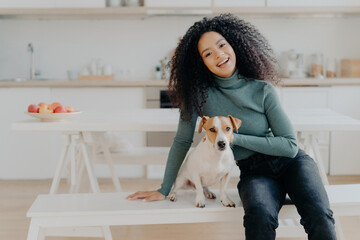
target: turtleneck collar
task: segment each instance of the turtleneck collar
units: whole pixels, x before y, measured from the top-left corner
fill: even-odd
[[[231,88],[243,83],[243,79],[238,77],[238,70],[236,69],[232,76],[224,78],[225,77],[220,77],[214,74],[213,73],[215,82],[219,87],[224,88]]]

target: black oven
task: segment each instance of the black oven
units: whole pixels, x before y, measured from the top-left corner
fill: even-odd
[[[161,90],[160,93],[160,108],[172,108],[172,105],[169,98],[168,94],[168,90]]]

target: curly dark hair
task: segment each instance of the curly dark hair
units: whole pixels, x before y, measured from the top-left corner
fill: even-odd
[[[277,85],[279,81],[277,66],[277,62],[272,49],[263,35],[251,24],[242,20],[231,14],[222,14],[212,18],[206,17],[192,25],[180,41],[171,60],[170,64],[171,72],[169,86],[169,97],[173,105],[180,108],[181,118],[186,121],[189,121],[193,112],[195,112],[202,117],[202,108],[206,101],[209,87],[214,87],[214,76],[205,65],[198,51],[198,42],[200,38],[204,33],[212,31],[219,33],[227,40],[234,50],[236,57],[236,65],[239,75],[246,77],[250,81],[255,79],[269,81]]]

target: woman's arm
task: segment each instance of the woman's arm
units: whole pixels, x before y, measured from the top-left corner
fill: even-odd
[[[176,135],[173,142],[169,153],[164,176],[162,185],[160,189],[153,191],[139,191],[126,197],[127,200],[142,199],[145,201],[153,201],[162,200],[166,198],[169,193],[174,182],[176,178],[181,165],[193,141],[193,137],[195,129],[197,119],[197,115],[193,113],[193,116],[190,122],[185,122],[180,117]]]
[[[168,195],[174,182],[176,178],[181,165],[187,153],[190,148],[193,141],[193,138],[196,125],[197,118],[197,114],[193,113],[193,115],[190,122],[185,122],[180,117],[176,135],[173,142],[169,153],[162,185],[160,189],[158,189],[159,192],[166,196]]]
[[[234,144],[235,144],[248,149],[265,154],[276,156],[295,157],[298,151],[298,147],[296,137],[291,122],[282,108],[278,97],[275,88],[270,84],[266,84],[264,87],[264,104],[265,114],[267,118],[269,125],[274,136],[264,137],[253,136],[240,134],[235,134],[234,139]]]

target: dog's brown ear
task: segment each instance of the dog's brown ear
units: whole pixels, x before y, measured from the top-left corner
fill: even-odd
[[[238,129],[241,125],[241,123],[242,123],[240,119],[232,117],[231,115],[226,116],[231,119],[230,120],[234,129],[236,130],[236,133],[238,133]]]
[[[202,131],[203,126],[209,118],[210,117],[204,116],[203,116],[199,124],[198,133],[201,133]]]

